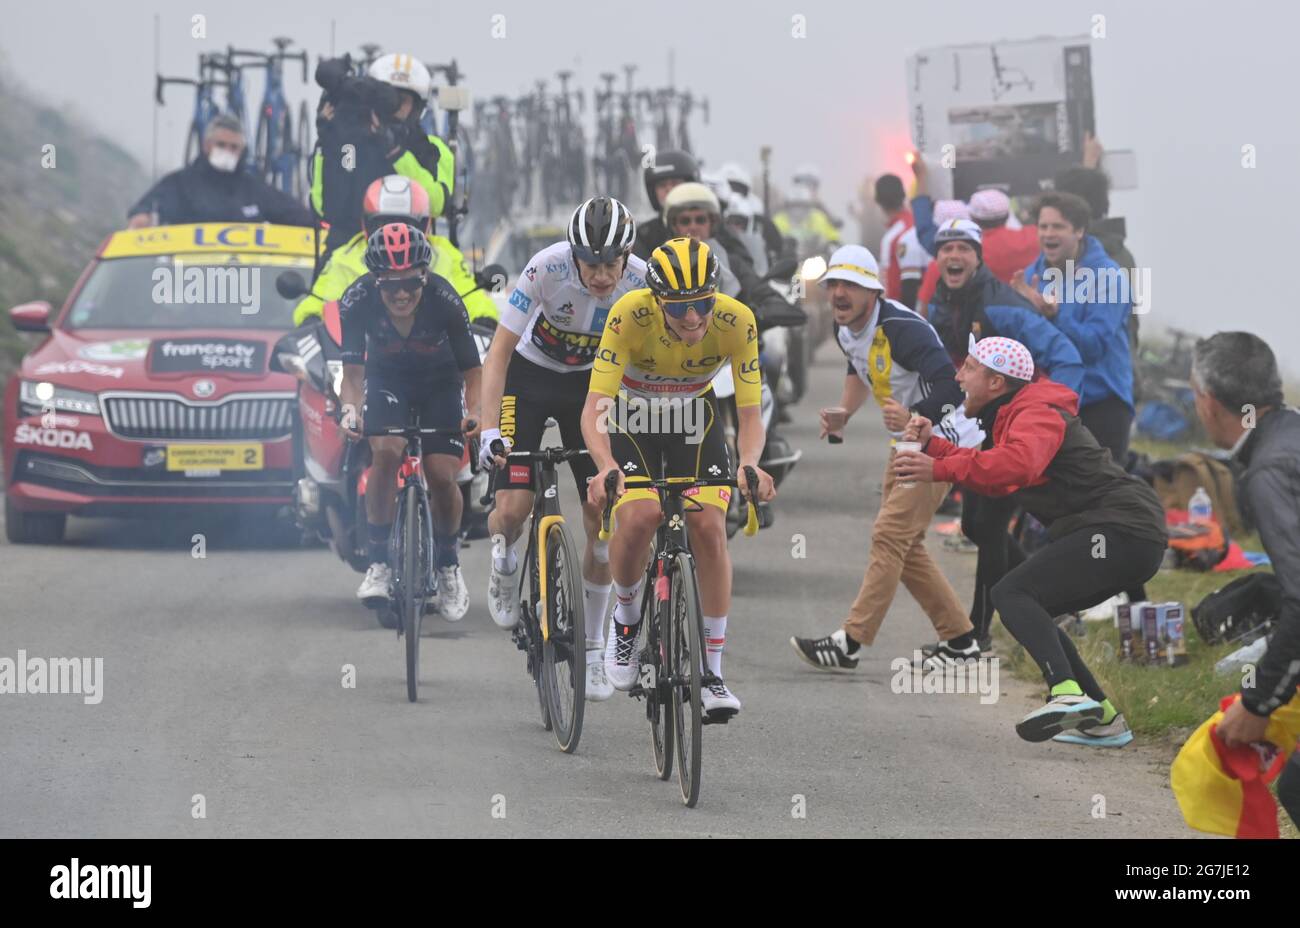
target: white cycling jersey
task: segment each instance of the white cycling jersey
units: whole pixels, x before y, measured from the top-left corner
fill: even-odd
[[[509,299],[509,306],[502,310],[500,325],[521,337],[515,351],[532,362],[551,370],[564,373],[589,370],[593,363],[610,309],[618,299],[628,292],[646,287],[644,261],[630,253],[622,276],[611,295],[601,298],[594,297],[581,283],[568,241],[561,241],[538,252],[529,262]]]

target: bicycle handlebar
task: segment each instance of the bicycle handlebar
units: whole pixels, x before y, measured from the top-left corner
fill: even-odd
[[[625,488],[629,486],[644,487],[658,490],[661,495],[665,492],[679,494],[692,489],[706,487],[739,487],[739,479],[681,477],[655,478],[641,477],[624,478]],[[758,478],[754,467],[744,466],[743,473],[745,488],[749,490],[747,501],[747,516],[744,533],[747,537],[757,533],[759,525],[755,501],[758,489]],[[612,514],[616,500],[614,495],[618,482],[618,473],[610,470],[605,479],[606,502],[598,535],[599,540],[607,541],[612,533]]]
[[[504,444],[498,439],[492,443],[491,448],[494,456],[504,456],[508,461],[513,460],[530,463],[537,461],[555,464],[564,463],[576,458],[589,455],[589,451],[582,449],[549,448],[536,451],[512,451],[506,454]],[[480,499],[480,505],[485,506],[491,502],[494,496],[493,486],[498,468],[495,464],[490,470],[490,476],[486,490]]]

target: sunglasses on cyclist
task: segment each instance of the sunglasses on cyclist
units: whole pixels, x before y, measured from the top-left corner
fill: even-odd
[[[716,297],[711,295],[704,297],[698,297],[687,300],[674,301],[660,300],[660,305],[664,312],[678,319],[684,318],[691,309],[695,310],[698,315],[705,316],[713,311]]]
[[[711,217],[706,214],[699,214],[697,215],[682,215],[677,217],[674,221],[676,226],[691,226],[689,225],[708,226],[711,224]]]
[[[422,274],[414,277],[398,278],[380,278],[377,285],[381,291],[391,295],[399,293],[413,293],[421,289],[426,283],[426,275]]]

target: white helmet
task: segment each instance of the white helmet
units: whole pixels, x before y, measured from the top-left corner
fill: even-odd
[[[820,170],[815,165],[808,163],[804,163],[797,168],[793,175],[792,182],[797,185],[803,185],[815,188],[820,186],[821,180]]]
[[[393,53],[382,56],[374,61],[369,68],[369,76],[396,88],[414,93],[422,100],[427,100],[432,90],[432,78],[426,66],[411,55],[403,53]]]
[[[707,185],[697,182],[688,182],[677,185],[669,192],[663,203],[663,214],[666,223],[671,227],[675,213],[688,208],[697,208],[704,209],[715,217],[721,217],[721,208],[718,198]]]
[[[725,207],[731,196],[732,191],[721,172],[714,172],[701,170],[700,181],[714,193],[721,206]]]
[[[749,171],[743,166],[735,162],[728,162],[720,168],[719,173],[734,191],[738,186],[744,188],[744,193],[752,192],[754,186]]]

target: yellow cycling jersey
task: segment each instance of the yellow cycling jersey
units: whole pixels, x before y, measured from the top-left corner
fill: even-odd
[[[662,312],[649,288],[626,293],[611,308],[592,369],[589,391],[615,398],[621,388],[629,395],[651,398],[698,396],[709,390],[713,378],[726,362],[731,362],[737,407],[758,406],[761,400],[761,373],[759,364],[757,329],[753,312],[742,303],[719,292],[705,337],[697,344],[689,347],[668,329]]]

